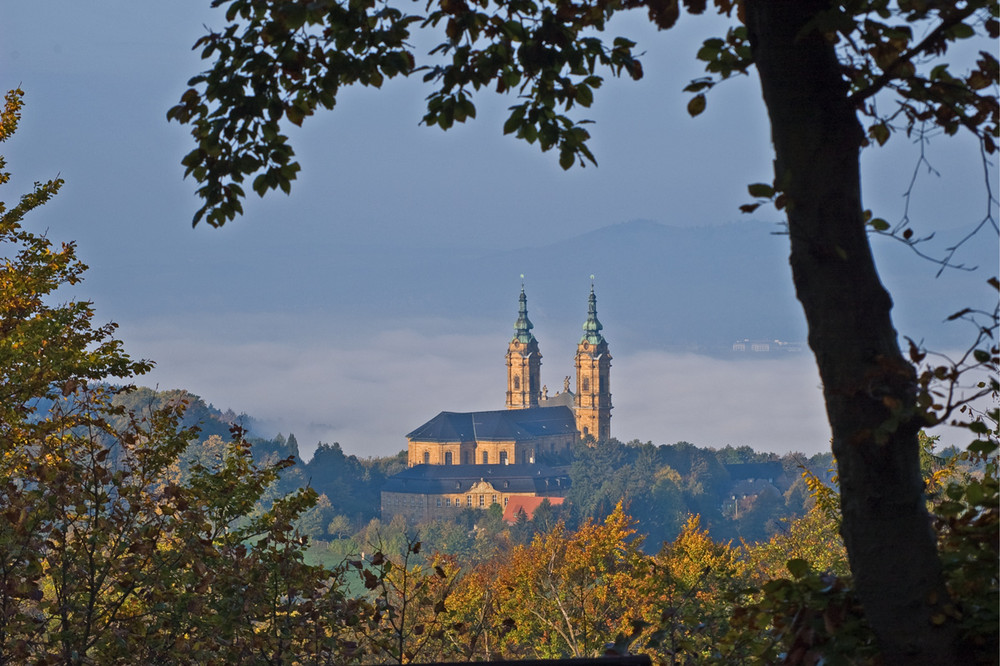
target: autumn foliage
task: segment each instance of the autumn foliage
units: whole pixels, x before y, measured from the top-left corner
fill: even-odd
[[[134,390],[108,381],[128,381],[151,367],[126,355],[110,324],[95,325],[92,305],[84,300],[55,304],[57,289],[78,283],[84,270],[71,243],[59,245],[22,227],[23,216],[58,192],[61,180],[40,183],[10,209],[0,203],[0,245],[6,254],[0,269],[0,664],[313,664],[392,663],[590,656],[611,652],[648,653],[657,664],[880,663],[876,643],[855,595],[838,532],[837,492],[810,476],[812,509],[767,542],[714,542],[695,514],[687,517],[677,537],[652,554],[644,551],[640,529],[621,502],[604,517],[568,530],[563,522],[542,526],[526,543],[513,534],[525,525],[499,527],[473,556],[425,552],[415,537],[391,549],[375,531],[366,556],[352,555],[331,567],[308,558],[309,540],[295,525],[318,499],[311,488],[263,502],[289,459],[257,465],[239,427],[228,443],[216,437],[191,456],[196,430],[182,425],[184,401],[144,409],[126,408],[115,398]],[[959,625],[969,662],[994,663],[998,652],[997,553],[998,533],[997,432],[979,427],[964,462],[933,473],[930,498],[951,600],[932,621]],[[0,140],[7,140],[17,127],[22,93],[8,93],[0,124]],[[0,157],[0,185],[9,180]]]

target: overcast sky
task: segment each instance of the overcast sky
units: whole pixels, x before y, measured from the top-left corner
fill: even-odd
[[[313,440],[340,441],[349,452],[391,454],[404,446],[404,434],[441,410],[462,411],[503,407],[503,353],[515,312],[519,269],[483,278],[510,285],[512,297],[495,319],[507,322],[501,330],[484,330],[484,322],[451,322],[436,329],[386,317],[360,322],[336,294],[351,290],[351,283],[329,281],[323,264],[341,260],[345,249],[391,243],[411,248],[515,248],[548,243],[638,217],[677,226],[716,225],[738,219],[748,183],[771,180],[771,156],[766,118],[755,77],[733,81],[712,92],[705,114],[690,120],[682,85],[700,73],[693,56],[702,39],[718,31],[718,21],[686,17],[672,33],[656,33],[639,14],[616,24],[645,50],[643,82],[608,81],[589,115],[599,167],[562,172],[555,156],[501,135],[504,110],[514,100],[487,95],[479,103],[479,120],[446,133],[418,126],[425,90],[418,81],[390,81],[382,91],[347,91],[335,111],[312,118],[291,136],[304,170],[290,195],[249,202],[247,215],[222,229],[191,229],[195,184],[182,178],[181,157],[192,148],[187,129],[164,118],[202,66],[190,47],[206,28],[224,25],[207,1],[5,0],[0,25],[0,81],[5,89],[21,85],[27,103],[19,135],[3,149],[14,177],[0,197],[9,203],[37,181],[60,175],[67,182],[59,197],[27,220],[58,240],[76,239],[81,258],[92,267],[79,295],[95,301],[99,318],[118,321],[127,348],[160,364],[146,382],[189,389],[217,406],[249,413],[297,436],[308,455]],[[615,356],[615,435],[664,443],[685,440],[704,446],[749,444],[761,449],[818,451],[828,444],[815,370],[807,355],[778,363],[728,363],[706,358],[632,350]],[[941,175],[923,175],[911,215],[919,229],[949,229],[975,223],[984,213],[983,177],[974,147],[961,140],[932,142],[928,156]],[[896,221],[919,148],[896,137],[888,149],[864,155],[866,205],[891,221]],[[324,308],[295,307],[268,286],[291,274]],[[675,286],[697,289],[697,276],[679,276]],[[660,285],[636,284],[653,302]],[[761,211],[761,219],[777,221],[775,212]],[[604,322],[613,345],[614,322]]]

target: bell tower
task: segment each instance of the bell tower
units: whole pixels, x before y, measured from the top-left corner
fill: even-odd
[[[515,334],[508,346],[508,351],[506,356],[508,380],[505,406],[509,409],[525,409],[539,406],[541,357],[537,341],[531,331],[533,327],[527,315],[526,297],[523,282],[519,298],[519,316],[514,326]]]
[[[609,376],[612,357],[609,351],[608,345],[601,332],[603,327],[597,318],[596,299],[592,282],[589,298],[588,317],[583,326],[584,334],[578,345],[575,361],[577,384],[575,403],[575,413],[578,431],[582,437],[593,436],[596,440],[610,439],[611,399]]]

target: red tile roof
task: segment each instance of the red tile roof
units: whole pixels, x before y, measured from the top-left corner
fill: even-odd
[[[508,503],[504,509],[503,520],[508,523],[512,524],[516,522],[520,513],[524,513],[527,520],[532,520],[535,511],[543,502],[547,500],[554,506],[562,504],[565,498],[557,497],[519,496],[514,496],[509,498]]]

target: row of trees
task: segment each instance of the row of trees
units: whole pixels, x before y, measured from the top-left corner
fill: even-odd
[[[651,547],[675,537],[689,514],[698,513],[714,538],[766,539],[774,533],[782,518],[803,515],[808,494],[805,484],[799,477],[801,466],[828,480],[834,464],[829,452],[807,457],[799,453],[777,454],[756,452],[749,447],[701,448],[686,442],[664,445],[612,439],[589,444],[580,443],[557,463],[565,467],[571,479],[567,505],[556,514],[573,529],[588,519],[603,520],[623,498]],[[252,458],[262,464],[290,458],[297,463],[282,470],[280,477],[262,499],[263,510],[273,499],[309,486],[320,495],[317,503],[297,526],[315,540],[328,541],[358,534],[354,543],[362,543],[372,520],[379,518],[380,491],[388,477],[406,467],[405,452],[389,457],[362,458],[345,454],[339,444],[319,444],[312,458],[303,462],[295,435],[279,435],[272,439],[250,437]],[[189,472],[194,461],[204,463],[218,457],[228,437],[220,434],[226,415],[205,405],[199,397],[180,391],[155,392],[142,387],[115,397],[115,403],[133,410],[158,408],[184,401],[188,404],[184,425],[202,427],[198,440],[188,447],[177,466],[179,479]],[[767,478],[740,489],[738,470],[728,466],[770,462]],[[474,514],[458,516],[458,523],[471,525],[477,521]],[[252,423],[252,419],[244,415],[237,422]]]
[[[591,521],[603,522],[622,501],[650,555],[679,535],[690,515],[696,515],[711,537],[719,541],[764,542],[785,531],[787,520],[806,515],[811,495],[806,478],[829,480],[834,463],[829,453],[815,455],[759,453],[747,446],[705,450],[685,442],[669,445],[611,440],[577,446],[563,461],[573,482],[564,505],[540,507],[535,520],[519,520],[511,526],[503,522],[499,505],[491,511],[463,510],[447,519],[409,525],[401,516],[384,523],[378,515],[379,492],[387,477],[405,466],[405,455],[362,459],[344,453],[338,444],[320,444],[310,461],[301,461],[295,435],[270,439],[251,438],[251,458],[260,465],[292,460],[258,501],[255,511],[267,511],[274,500],[308,487],[317,494],[316,502],[295,521],[295,529],[310,539],[310,560],[333,564],[353,554],[373,551],[372,543],[381,542],[385,554],[403,555],[408,538],[418,538],[426,551],[452,555],[469,564],[495,557],[502,544],[529,544],[536,534],[549,532],[557,523],[572,531]],[[133,410],[160,408],[187,400],[183,425],[201,424],[201,432],[172,467],[171,481],[183,483],[197,466],[208,467],[224,457],[229,439],[218,434],[227,415],[204,404],[198,397],[178,391],[157,392],[140,388],[115,398],[115,403]],[[935,438],[922,437],[922,470],[928,475],[939,465],[942,457],[934,454]],[[739,482],[741,464],[768,478]],[[253,422],[244,415],[240,422]],[[961,469],[972,471],[966,462]]]
[[[651,548],[677,535],[688,514],[697,513],[714,538],[766,539],[774,533],[782,518],[803,515],[808,494],[799,474],[802,465],[818,476],[828,478],[834,465],[830,452],[807,456],[798,453],[778,454],[757,452],[749,447],[701,448],[686,442],[664,445],[612,439],[590,444],[578,443],[569,454],[548,462],[564,466],[572,481],[566,508],[557,513],[573,529],[588,519],[603,520],[623,498]],[[260,509],[266,509],[272,500],[307,487],[316,491],[320,499],[296,526],[315,540],[329,541],[355,535],[354,543],[364,544],[372,520],[378,519],[380,492],[387,478],[406,467],[405,451],[394,456],[361,458],[346,454],[338,443],[320,443],[309,460],[302,460],[297,438],[280,434],[271,439],[249,436],[251,457],[260,465],[290,459],[296,463],[281,470],[279,478],[263,496]],[[217,410],[196,396],[180,390],[157,391],[139,387],[113,396],[113,403],[127,414],[186,404],[181,426],[200,429],[197,440],[192,442],[176,464],[175,482],[187,478],[194,464],[208,465],[224,451],[232,422],[252,429],[253,417]],[[738,488],[739,474],[729,465],[771,463],[767,476],[753,488]],[[458,523],[475,524],[475,515],[462,517]]]

